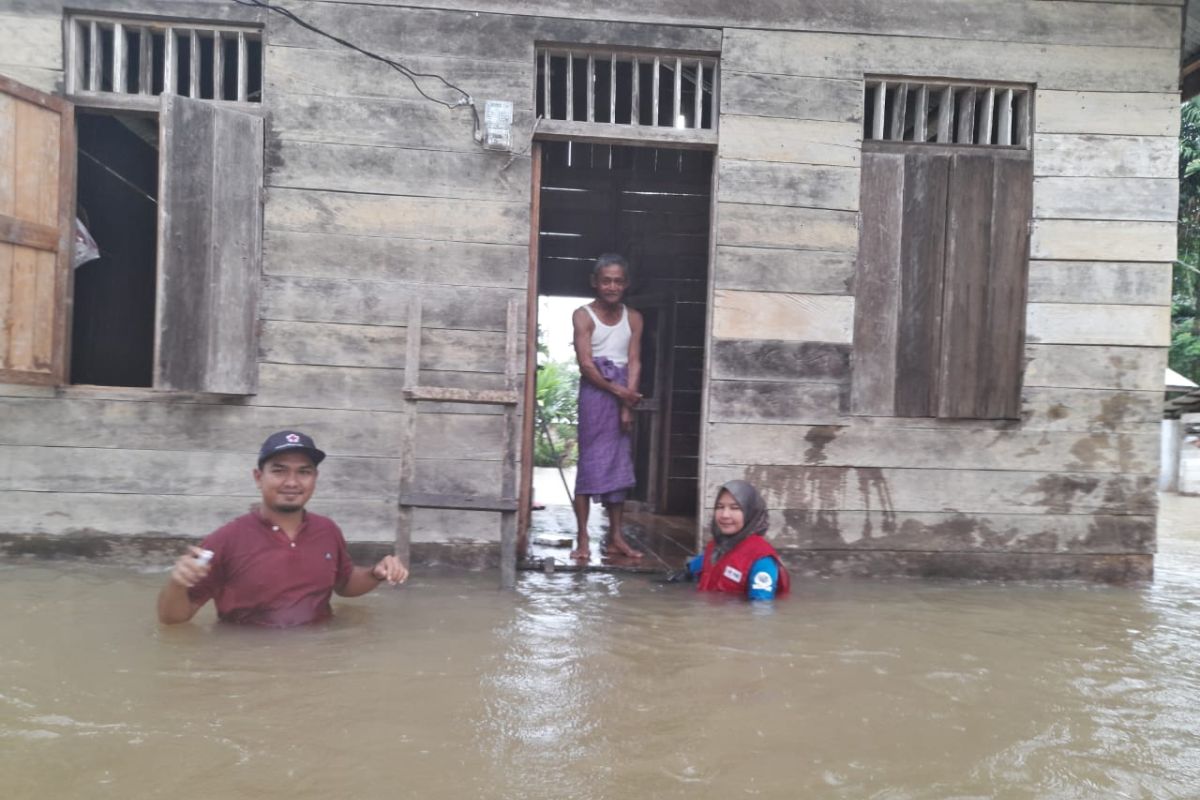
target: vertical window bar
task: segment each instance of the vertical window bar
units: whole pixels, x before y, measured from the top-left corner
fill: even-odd
[[[941,144],[952,143],[952,129],[954,107],[953,102],[953,86],[949,85],[942,89],[938,112],[937,142]]]
[[[90,57],[88,65],[88,76],[87,89],[94,92],[100,90],[101,78],[101,69],[103,57],[99,24],[95,21],[91,21],[89,25],[89,31]]]
[[[660,73],[661,63],[660,58],[656,56],[653,62],[652,97],[652,126],[658,126],[660,122],[659,108],[660,92]]]
[[[1013,92],[1010,88],[1001,92],[999,102],[999,119],[997,144],[1008,146],[1012,145],[1012,128]]]
[[[587,77],[586,106],[587,122],[595,122],[595,96],[596,92],[595,69],[595,62],[594,55],[589,53],[587,57]]]
[[[126,93],[126,42],[124,25],[120,23],[115,23],[113,28],[112,77],[112,90],[116,93]]]
[[[704,65],[702,60],[697,59],[696,64],[695,90],[694,94],[693,113],[694,115],[693,128],[699,130],[702,126],[703,88]]]
[[[213,89],[213,98],[219,100],[224,100],[224,52],[222,40],[222,34],[220,30],[213,30],[213,77],[212,81]]]
[[[913,141],[920,142],[926,142],[928,134],[927,126],[928,114],[928,86],[923,84],[917,89],[914,119],[914,126]]]
[[[711,120],[710,127],[713,131],[718,129],[719,113],[720,85],[720,73],[719,62],[713,61],[711,68]]]
[[[1022,91],[1017,94],[1016,100],[1017,110],[1017,137],[1014,143],[1022,147],[1028,148],[1030,143],[1030,101],[1031,93],[1027,91]]]
[[[971,87],[959,92],[957,106],[958,110],[957,131],[956,141],[965,144],[974,144],[974,125],[976,97],[977,93],[975,87]]]
[[[550,52],[547,48],[543,53],[543,116],[548,119],[552,118],[551,99],[551,59]]]
[[[617,69],[617,58],[616,53],[610,53],[610,73],[609,96],[610,103],[609,120],[609,124],[616,124],[616,109],[617,103],[616,99]]]
[[[200,52],[198,32],[194,29],[189,31],[189,77],[188,96],[192,98],[199,98],[200,94]]]
[[[873,101],[873,114],[871,138],[875,140],[880,140],[884,139],[885,121],[886,95],[887,86],[886,82],[881,81],[875,85]]]
[[[247,99],[248,69],[247,43],[244,32],[238,32],[237,39],[237,100],[244,103]]]
[[[631,80],[631,116],[630,121],[632,125],[636,125],[640,124],[640,63],[637,57],[634,57],[632,61]]]
[[[68,28],[68,51],[72,57],[71,67],[66,76],[69,92],[79,92],[85,83],[85,62],[82,23],[73,19]]]
[[[978,122],[978,132],[977,143],[983,145],[992,144],[992,136],[993,116],[995,101],[995,90],[989,87],[985,92],[981,108],[982,113]]]
[[[177,57],[176,34],[175,29],[169,27],[164,31],[163,94],[173,94],[177,92]]]
[[[682,58],[675,58],[673,93],[671,127],[678,127],[681,114],[682,72]]]
[[[890,132],[888,138],[897,141],[903,141],[905,131],[907,100],[910,88],[908,83],[900,83],[896,92],[893,107]]]
[[[574,62],[573,52],[567,51],[567,58],[566,87],[566,114],[564,118],[569,121],[574,121],[573,89],[574,77],[573,60]]]
[[[153,37],[150,29],[143,27],[139,29],[139,60],[138,93],[149,96],[153,91]]]

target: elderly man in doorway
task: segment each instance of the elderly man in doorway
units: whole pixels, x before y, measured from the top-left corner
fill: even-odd
[[[333,520],[304,510],[315,489],[319,464],[326,456],[305,433],[287,430],[274,433],[263,443],[253,475],[262,497],[261,505],[221,527],[178,559],[158,598],[158,618],[164,624],[188,622],[207,601],[214,598],[219,619],[230,622],[279,627],[311,623],[331,617],[330,597],[333,591],[346,598],[366,594],[385,581],[393,585],[405,581],[408,571],[393,554],[385,557],[370,568],[352,564],[343,535]]]
[[[574,345],[581,374],[578,407],[578,462],[574,506],[577,524],[577,545],[570,555],[575,560],[587,560],[591,552],[587,526],[591,499],[595,497],[608,511],[609,527],[603,550],[604,554],[640,558],[643,554],[629,545],[622,533],[623,504],[627,490],[635,486],[631,438],[635,407],[642,397],[638,390],[641,368],[640,350],[643,325],[642,315],[622,302],[630,281],[627,261],[618,254],[602,254],[595,262],[590,282],[597,297],[573,313]]]

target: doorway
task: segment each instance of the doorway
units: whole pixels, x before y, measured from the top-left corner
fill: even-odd
[[[625,536],[647,556],[637,561],[593,553],[591,566],[675,569],[695,547],[695,519],[699,488],[700,417],[708,288],[713,155],[712,151],[544,140],[535,153],[539,166],[536,289],[539,312],[536,329],[540,383],[545,399],[561,393],[562,381],[579,380],[571,347],[571,311],[592,299],[590,276],[597,255],[616,251],[629,261],[632,275],[625,301],[644,314],[642,392],[645,398],[637,411],[633,436],[636,483],[626,502]],[[525,451],[539,456],[539,467],[529,458],[535,506],[529,521],[530,556],[565,561],[576,531],[570,497],[573,492],[573,421],[558,408],[542,412]],[[589,526],[595,550],[608,524],[601,506],[593,504]]]

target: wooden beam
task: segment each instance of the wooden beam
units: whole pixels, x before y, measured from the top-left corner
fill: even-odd
[[[516,498],[494,497],[486,497],[475,495],[456,495],[429,493],[404,493],[399,497],[400,506],[428,508],[485,511],[515,512],[517,508]]]
[[[618,125],[601,127],[582,122],[543,119],[538,126],[537,134],[540,139],[565,140],[603,144],[623,144],[637,146],[668,146],[684,148],[715,149],[717,144],[717,133],[712,129],[681,129],[664,126],[648,130],[646,126]]]
[[[60,238],[60,234],[57,228],[20,219],[0,213],[0,242],[43,250],[53,251],[57,248]]]
[[[421,401],[451,402],[473,404],[504,405],[517,405],[520,401],[520,394],[512,390],[478,390],[447,387],[416,387],[404,389],[404,395],[407,400]]]

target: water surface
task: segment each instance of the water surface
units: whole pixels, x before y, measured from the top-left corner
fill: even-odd
[[[773,607],[697,596],[689,587],[659,584],[645,575],[523,575],[517,593],[498,592],[495,575],[417,575],[408,587],[336,603],[333,624],[291,631],[238,630],[215,624],[209,607],[191,624],[163,630],[152,619],[162,573],[83,564],[6,564],[0,570],[0,783],[1,798],[498,798],[1098,798],[1200,797],[1200,546],[1185,528],[1200,504],[1171,501],[1165,517],[1181,523],[1162,541],[1156,584],[1136,587],[900,581],[802,581],[792,598]]]

